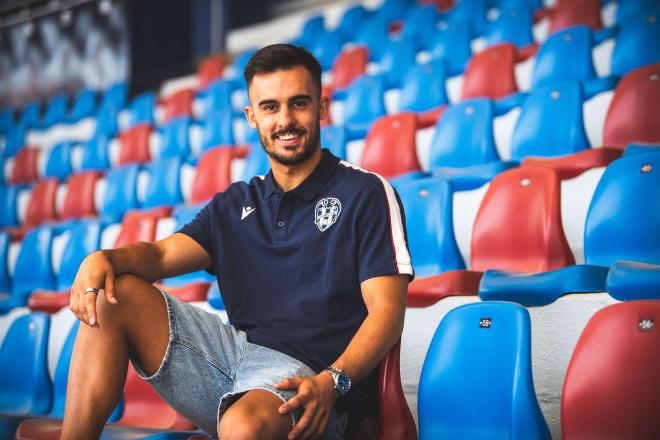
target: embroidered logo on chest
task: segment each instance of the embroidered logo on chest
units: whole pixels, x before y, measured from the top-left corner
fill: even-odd
[[[315,223],[321,232],[326,230],[336,222],[341,212],[341,203],[338,198],[330,197],[321,199],[316,205],[315,210]]]

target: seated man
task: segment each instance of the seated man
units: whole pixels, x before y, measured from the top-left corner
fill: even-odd
[[[97,251],[83,260],[72,289],[70,308],[83,323],[78,334],[70,371],[62,439],[96,439],[121,395],[128,359],[172,407],[211,435],[222,439],[343,438],[373,409],[377,399],[377,365],[402,333],[407,283],[414,273],[406,243],[404,213],[393,188],[381,177],[342,161],[320,147],[320,120],[328,113],[328,99],[321,96],[321,69],[317,60],[302,48],[282,44],[265,47],[254,54],[245,69],[250,105],[244,110],[250,125],[258,130],[261,142],[269,157],[272,172],[245,183],[235,183],[205,206],[191,223],[169,237],[154,243],[138,243],[120,249]],[[231,325],[222,324],[220,318],[159,291],[151,282],[202,268],[216,274]]]

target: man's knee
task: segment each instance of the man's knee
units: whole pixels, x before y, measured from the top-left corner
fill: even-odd
[[[228,412],[222,418],[218,424],[218,435],[221,440],[257,440],[267,438],[268,433],[267,426],[267,421],[258,414],[249,414],[245,412]]]
[[[123,274],[116,277],[114,281],[114,296],[117,300],[117,304],[110,303],[104,293],[100,294],[97,299],[97,307],[102,308],[113,308],[115,311],[119,308],[130,308],[133,303],[142,302],[141,300],[144,295],[152,295],[153,286],[135,275],[129,274]]]

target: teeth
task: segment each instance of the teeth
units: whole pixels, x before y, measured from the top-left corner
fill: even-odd
[[[296,135],[291,133],[286,133],[288,134],[284,134],[278,137],[283,140],[289,140],[293,139],[297,137]]]

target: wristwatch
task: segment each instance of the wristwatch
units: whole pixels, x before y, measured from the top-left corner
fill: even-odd
[[[349,377],[346,373],[339,369],[330,366],[322,370],[328,372],[332,377],[335,385],[335,389],[341,394],[339,395],[345,395],[351,388],[352,383]]]

